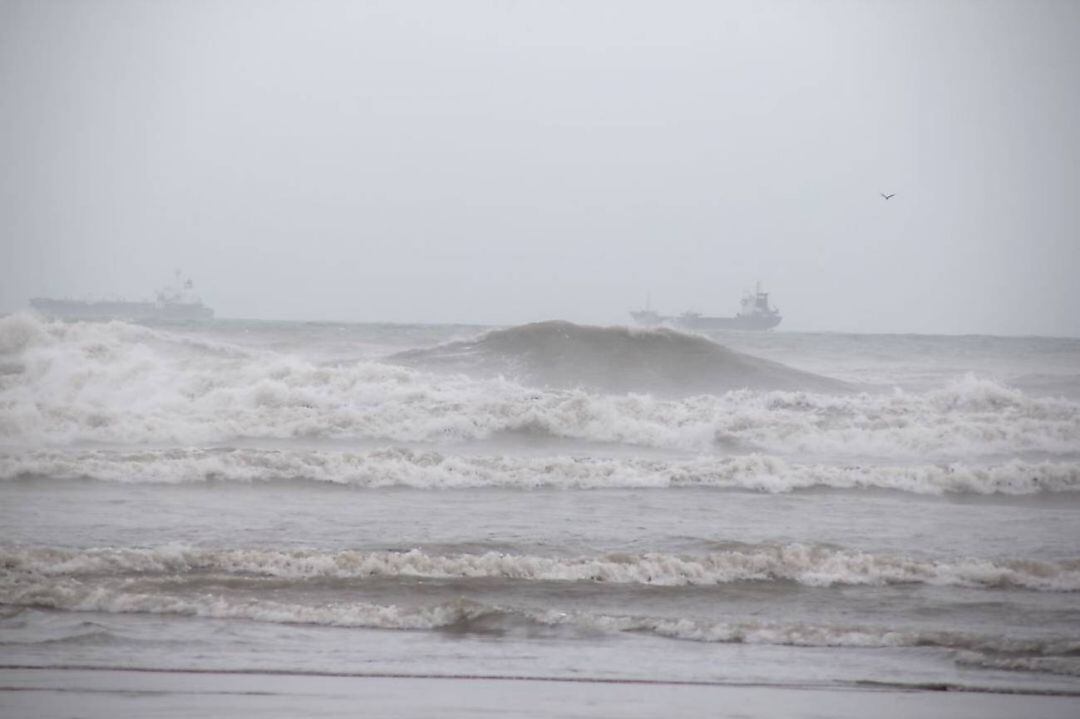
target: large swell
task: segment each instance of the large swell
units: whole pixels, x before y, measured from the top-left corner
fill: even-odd
[[[720,393],[736,389],[842,391],[849,389],[844,383],[730,350],[705,338],[668,329],[642,329],[582,326],[560,321],[550,321],[491,331],[472,341],[458,341],[426,349],[404,351],[391,357],[390,361],[422,368],[448,370],[483,376],[505,375],[534,386],[588,389],[603,392],[646,392],[671,398],[706,393]]]
[[[0,320],[0,444],[25,447],[102,443],[161,445],[227,443],[239,439],[369,440],[446,445],[489,440],[508,435],[639,446],[686,452],[762,453],[777,456],[864,456],[949,462],[984,455],[1027,453],[1040,459],[1075,458],[1080,442],[1080,404],[1065,399],[1037,398],[987,379],[966,375],[929,392],[824,392],[819,378],[739,355],[738,367],[805,381],[807,389],[740,389],[665,400],[646,390],[608,394],[584,388],[536,387],[508,377],[479,378],[371,361],[322,363],[299,357],[198,340],[119,323],[101,325],[49,323],[18,314]],[[659,333],[642,337],[666,349],[700,340]],[[721,347],[697,347],[709,361],[730,359]],[[619,341],[640,336],[623,330]]]

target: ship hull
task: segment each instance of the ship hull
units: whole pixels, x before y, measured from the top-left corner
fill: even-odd
[[[770,306],[767,292],[762,292],[759,284],[756,291],[745,293],[741,302],[740,312],[733,317],[703,316],[696,312],[688,311],[678,316],[666,316],[647,308],[630,314],[639,325],[653,326],[663,324],[694,331],[733,330],[756,331],[767,330],[777,326],[782,320],[779,310]]]
[[[781,320],[780,316],[752,316],[718,317],[697,316],[693,317],[676,317],[671,320],[672,324],[681,328],[701,331],[716,330],[740,330],[757,331],[770,329],[777,326]]]
[[[214,314],[212,309],[200,303],[178,303],[160,304],[152,302],[82,302],[41,298],[35,298],[30,301],[31,306],[42,314],[59,319],[93,321],[123,320],[132,321],[159,320],[171,320],[175,321],[212,319]]]

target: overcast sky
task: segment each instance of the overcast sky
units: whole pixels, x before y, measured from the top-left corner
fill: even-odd
[[[650,292],[654,309],[733,315],[742,291],[761,280],[786,317],[780,330],[1080,335],[1080,2],[1064,1],[696,2],[408,2],[195,2],[0,2],[0,313],[18,310],[33,296],[148,298],[181,267],[220,317],[509,324],[551,318],[623,324]]]

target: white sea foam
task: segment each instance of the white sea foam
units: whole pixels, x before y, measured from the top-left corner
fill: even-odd
[[[908,556],[875,554],[819,546],[766,544],[740,546],[703,555],[679,555],[660,553],[616,554],[576,557],[536,556],[489,552],[478,554],[430,554],[417,549],[406,552],[345,550],[334,552],[307,550],[211,549],[171,546],[147,549],[90,549],[84,550],[7,548],[0,550],[0,565],[10,577],[29,576],[47,577],[152,575],[227,574],[273,577],[291,580],[322,578],[351,579],[384,576],[665,585],[669,586],[710,585],[751,581],[789,581],[808,586],[915,584],[985,588],[1015,588],[1044,591],[1080,591],[1080,561],[991,560],[976,558],[933,560]]]
[[[11,445],[53,445],[79,442],[208,444],[240,438],[373,438],[391,441],[448,443],[488,439],[508,432],[696,451],[724,448],[784,455],[802,454],[898,456],[903,458],[1025,452],[1072,454],[1080,450],[1080,404],[1058,399],[1035,399],[991,381],[968,376],[945,388],[924,394],[825,394],[796,391],[737,391],[667,401],[645,395],[602,395],[579,390],[540,390],[503,378],[480,379],[434,374],[376,362],[362,362],[325,366],[295,357],[195,341],[119,322],[100,325],[47,323],[20,314],[0,319],[0,443]]]
[[[1073,647],[1073,656],[1031,656],[999,655],[992,653],[966,650],[958,652],[955,659],[958,665],[971,668],[1048,673],[1069,676],[1080,676],[1080,657],[1074,655],[1078,648]]]
[[[250,598],[234,599],[222,596],[202,595],[179,595],[166,592],[143,592],[68,579],[50,583],[32,582],[0,583],[0,592],[5,603],[65,610],[120,613],[170,614],[220,619],[236,618],[277,623],[295,623],[347,627],[364,627],[390,629],[434,629],[473,619],[488,610],[467,602],[454,602],[416,609],[360,602],[346,602],[316,605],[290,604],[271,600]]]
[[[627,616],[563,615],[553,612],[546,615],[549,622],[576,621],[588,626],[613,631],[643,631],[676,639],[705,642],[785,645],[790,646],[871,648],[924,646],[966,650],[971,652],[1040,655],[1057,655],[1073,653],[1080,650],[1080,639],[1063,637],[1050,639],[978,635],[964,632],[933,630],[902,630],[877,626],[857,625],[827,625],[765,621],[721,622],[689,618],[664,618]]]
[[[493,605],[462,599],[414,607],[354,601],[306,603],[202,593],[146,592],[133,587],[64,577],[47,583],[39,580],[0,583],[0,595],[6,604],[91,612],[159,614],[341,627],[408,630],[477,629],[484,631],[526,623],[547,627],[609,633],[634,632],[693,642],[849,648],[933,647],[959,651],[957,658],[961,665],[1076,674],[1080,637],[1043,638],[984,635],[953,631],[905,629],[868,625],[839,625],[749,620],[734,622],[685,617],[658,617],[541,610]]]
[[[652,459],[621,457],[458,455],[429,450],[389,447],[362,452],[298,449],[240,449],[52,450],[0,451],[0,481],[23,478],[88,479],[126,483],[178,483],[220,481],[251,482],[301,480],[371,487],[399,486],[440,489],[490,487],[515,488],[633,488],[710,487],[779,493],[817,487],[843,489],[879,488],[925,494],[963,493],[1016,495],[1080,490],[1080,462],[1011,462],[986,466],[971,466],[960,463],[901,466],[798,464],[774,457],[755,454],[730,457],[701,456],[691,459]]]

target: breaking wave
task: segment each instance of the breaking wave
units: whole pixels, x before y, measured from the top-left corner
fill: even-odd
[[[428,349],[410,350],[394,355],[389,361],[422,368],[444,370],[484,376],[506,375],[533,386],[586,389],[603,392],[646,392],[669,397],[720,393],[736,389],[795,390],[837,392],[849,389],[847,384],[728,349],[703,337],[665,329],[642,329],[582,326],[563,321],[548,321],[488,332],[475,340],[454,342]]]
[[[526,456],[483,456],[447,454],[437,451],[393,447],[360,452],[322,450],[230,448],[209,449],[85,450],[36,450],[0,453],[0,482],[25,478],[86,479],[125,483],[148,483],[312,481],[372,488],[401,486],[422,489],[448,489],[493,487],[522,489],[545,488],[576,489],[706,487],[778,493],[819,487],[838,489],[884,489],[934,495],[953,493],[1022,495],[1050,492],[1080,491],[1080,462],[1015,462],[977,467],[960,463],[900,466],[800,464],[761,454],[726,457],[701,456],[691,459],[653,459],[628,457]]]
[[[942,457],[1024,452],[1074,455],[1080,447],[1080,404],[1061,399],[1037,399],[991,381],[967,376],[942,389],[926,393],[827,394],[800,390],[740,390],[668,400],[645,394],[604,395],[578,389],[538,389],[503,378],[475,379],[374,362],[322,365],[295,357],[182,338],[159,331],[123,324],[63,324],[18,315],[0,318],[0,443],[58,445],[84,442],[213,444],[241,438],[370,439],[441,444],[491,439],[510,433],[694,451],[758,452],[787,456],[801,454]],[[658,346],[694,344],[698,338],[620,330],[629,339],[644,337]],[[726,350],[713,344],[702,350],[703,356],[727,358]]]
[[[765,621],[729,622],[692,618],[615,615],[508,607],[461,599],[414,607],[354,601],[316,604],[208,595],[185,595],[141,592],[130,588],[105,587],[66,579],[52,585],[30,584],[13,593],[5,592],[14,603],[70,611],[157,614],[323,626],[401,630],[448,630],[457,633],[496,633],[530,626],[545,630],[613,633],[634,632],[683,641],[809,647],[861,648],[929,647],[956,651],[959,665],[1080,675],[1080,638],[1022,638],[939,630],[900,629],[869,625],[839,625]]]
[[[310,550],[214,549],[171,546],[147,549],[109,549],[7,548],[0,550],[0,564],[7,578],[0,578],[0,603],[24,603],[10,593],[28,579],[51,577],[220,574],[302,580],[321,578],[358,579],[373,577],[408,577],[642,584],[665,586],[703,586],[742,582],[786,581],[814,587],[909,584],[1065,592],[1080,591],[1080,561],[995,560],[967,558],[944,561],[843,550],[823,546],[758,544],[742,545],[702,555],[678,555],[652,552],[640,554],[618,553],[579,557],[535,556],[488,552],[480,554],[432,554],[416,549],[407,552],[346,550],[333,552]]]

